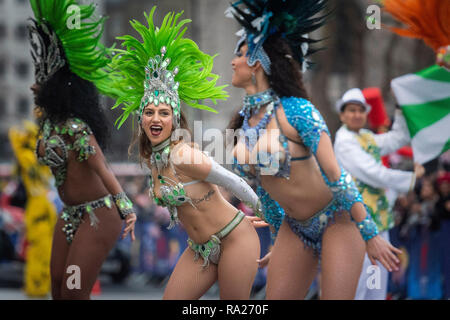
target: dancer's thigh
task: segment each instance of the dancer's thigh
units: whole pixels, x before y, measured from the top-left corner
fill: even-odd
[[[330,225],[326,228],[323,236],[322,249],[321,278],[321,299],[354,299],[357,286],[363,263],[365,251],[365,244],[356,226],[350,219],[349,214],[345,214],[336,217],[336,223]]]
[[[58,218],[56,223],[54,229],[52,244],[50,267],[51,281],[52,298],[55,300],[61,299],[61,288],[65,272],[66,262],[69,250],[69,245],[66,239],[66,236],[62,229],[64,227],[65,221],[60,218]]]
[[[198,299],[214,284],[217,279],[217,266],[211,263],[206,268],[202,268],[203,260],[201,257],[196,261],[194,261],[195,254],[188,246],[180,257],[168,281],[163,297],[164,300],[194,300]]]
[[[97,227],[91,226],[89,218],[86,213],[83,218],[84,222],[80,224],[70,247],[66,263],[65,269],[68,270],[69,266],[75,266],[80,272],[80,289],[70,289],[67,285],[67,279],[74,274],[65,272],[61,290],[63,299],[89,299],[92,288],[97,278],[103,263],[118,240],[122,229],[122,222],[115,208],[110,209],[103,207],[94,211],[99,221]]]
[[[306,248],[303,242],[291,229],[285,220],[281,226],[276,239],[268,266],[266,293],[267,299],[304,299],[310,286],[316,275],[317,271],[318,260],[314,255],[312,249]]]
[[[237,234],[229,242],[227,238],[223,241],[222,252],[219,262],[218,269],[218,276],[220,291],[220,295],[221,299],[249,299],[252,286],[257,272],[258,266],[257,260],[260,255],[260,242],[256,232],[252,226],[241,225],[234,232],[241,232]],[[241,223],[247,223],[245,221]]]

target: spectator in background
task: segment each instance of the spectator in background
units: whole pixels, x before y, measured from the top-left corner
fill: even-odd
[[[443,285],[443,299],[450,299],[450,228],[450,172],[446,171],[441,173],[437,178],[436,182],[436,186],[439,198],[438,199],[435,206],[435,212],[440,221],[440,246],[442,257],[442,270],[444,282]]]
[[[431,177],[428,176],[424,178],[416,189],[417,198],[411,207],[408,219],[407,226],[408,245],[410,254],[410,264],[407,276],[407,294],[410,299],[440,299],[442,296],[441,271],[441,261],[439,243],[439,226],[435,211],[435,206],[438,196],[434,188]]]
[[[408,194],[400,194],[393,208],[394,226],[389,232],[389,236],[392,244],[402,250],[402,255],[399,256],[401,261],[398,271],[393,271],[390,275],[388,283],[388,292],[387,299],[389,300],[393,299],[397,300],[406,298],[407,294],[406,289],[406,278],[405,276],[408,268],[409,260],[409,254],[406,246],[407,242],[405,238],[405,234],[401,232],[404,225],[405,225],[408,217],[408,213],[410,209],[410,201],[414,201],[414,193],[410,193]]]
[[[418,164],[413,172],[394,170],[385,167],[381,161],[381,156],[388,154],[409,143],[410,139],[405,120],[400,109],[397,109],[393,130],[383,134],[373,134],[370,130],[363,129],[367,121],[367,116],[371,109],[360,89],[354,88],[347,91],[335,105],[343,125],[336,133],[334,148],[337,160],[354,178],[368,211],[377,225],[381,237],[389,242],[389,231],[394,225],[390,204],[386,196],[386,189],[391,188],[398,192],[407,192],[413,188],[417,179],[424,174],[424,168]],[[368,278],[373,274],[368,269],[372,264],[371,258],[366,254],[355,297],[356,300],[384,300],[386,296],[388,279],[388,270],[384,267],[380,266],[381,284],[380,288],[370,289],[367,285]]]
[[[187,234],[182,226],[178,225],[169,230],[167,228],[170,222],[170,215],[167,209],[156,205],[148,195],[149,192],[145,176],[139,176],[133,178],[128,185],[131,189],[128,189],[133,196],[133,203],[135,203],[137,214],[137,220],[136,225],[138,244],[138,260],[136,264],[136,268],[138,279],[142,278],[145,283],[150,282],[159,285],[164,284],[173,270],[180,256],[187,246]],[[131,190],[135,190],[134,194]]]

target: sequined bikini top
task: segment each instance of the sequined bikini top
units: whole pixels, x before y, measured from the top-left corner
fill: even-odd
[[[260,130],[265,129],[274,114],[277,122],[277,125],[280,130],[280,134],[278,140],[283,149],[279,151],[271,153],[266,151],[259,151],[256,156],[256,164],[254,165],[255,175],[250,170],[250,164],[240,164],[234,156],[233,161],[232,168],[235,173],[250,180],[254,180],[260,185],[261,175],[270,175],[289,179],[290,173],[290,166],[291,161],[298,161],[305,160],[311,157],[311,154],[303,157],[291,157],[288,146],[288,140],[300,145],[302,144],[291,139],[284,135],[276,112],[280,104],[280,100],[270,88],[270,99],[267,98],[267,91],[260,93],[267,99],[261,98],[262,102],[269,102],[266,108],[266,114],[260,122],[254,127],[248,126],[248,119],[252,114],[246,110],[250,110],[250,107],[246,106],[246,100],[244,100],[244,107],[241,113],[244,117],[244,124],[242,128],[244,130],[243,137],[250,152],[253,150],[260,136]],[[246,97],[247,101],[252,99]]]
[[[166,207],[169,211],[171,219],[168,228],[169,229],[173,228],[179,222],[177,210],[177,207],[187,203],[191,204],[196,209],[195,205],[203,201],[207,201],[216,192],[212,189],[200,199],[195,199],[191,198],[186,194],[185,187],[202,181],[200,180],[195,180],[183,183],[182,182],[178,182],[168,177],[158,174],[158,178],[161,185],[160,190],[161,198],[156,197],[154,190],[154,183],[152,175],[151,173],[149,176],[149,195],[154,201],[156,205]],[[179,180],[181,180],[175,169],[172,162],[168,159],[171,168],[175,176]]]
[[[90,155],[95,154],[96,152],[95,148],[89,144],[90,136],[92,132],[88,125],[78,118],[70,118],[62,125],[55,125],[51,123],[49,119],[45,120],[43,127],[43,137],[37,141],[35,152],[39,163],[45,165],[49,166],[52,170],[55,177],[55,186],[58,187],[64,183],[67,175],[67,168],[68,152],[71,150],[78,152],[77,160],[81,162],[88,159]],[[40,144],[44,143],[44,155],[40,156],[39,152]],[[75,138],[74,139],[73,143],[66,143],[64,136],[67,138],[67,136]]]
[[[320,113],[309,101],[303,98],[293,97],[281,97],[281,101],[286,118],[289,124],[295,128],[305,147],[309,149],[311,153],[315,155],[317,151],[321,134],[324,132],[330,136],[327,126]],[[258,183],[256,191],[263,205],[265,218],[271,225],[275,227],[275,232],[271,235],[275,237],[277,232],[280,227],[284,217],[284,209],[274,200],[270,196],[262,187],[259,181],[254,181]],[[250,180],[257,177],[250,172],[250,166],[246,164],[242,165],[237,162],[235,158],[233,167],[234,171],[241,176]],[[288,138],[284,139],[281,136],[283,134],[280,129],[280,141],[285,151],[288,151],[287,144]],[[320,169],[327,185],[331,185],[322,170]],[[302,158],[291,158],[289,161],[302,160]],[[289,159],[287,155],[286,159]]]

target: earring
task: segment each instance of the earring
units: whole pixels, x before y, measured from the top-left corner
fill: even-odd
[[[139,138],[142,134],[142,128],[140,124],[139,123],[138,130],[138,136]]]
[[[254,73],[252,71],[251,80],[253,85],[256,85],[256,78]]]

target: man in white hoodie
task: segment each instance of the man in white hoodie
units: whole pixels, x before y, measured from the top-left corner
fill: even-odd
[[[364,128],[367,121],[367,116],[371,108],[360,89],[354,88],[347,91],[336,104],[336,109],[343,124],[336,134],[334,148],[337,159],[344,169],[352,175],[361,194],[369,212],[376,223],[381,236],[389,242],[389,231],[394,225],[394,220],[386,194],[386,189],[392,189],[401,193],[406,193],[414,188],[416,180],[424,174],[424,168],[419,164],[415,164],[415,172],[410,172],[390,169],[384,166],[381,161],[381,156],[391,153],[410,142],[410,137],[405,120],[400,109],[396,109],[395,120],[391,131],[381,134],[375,134]],[[388,277],[388,272],[381,264],[376,268],[370,266],[376,261],[366,255],[355,298],[357,300],[384,300],[386,297]]]

